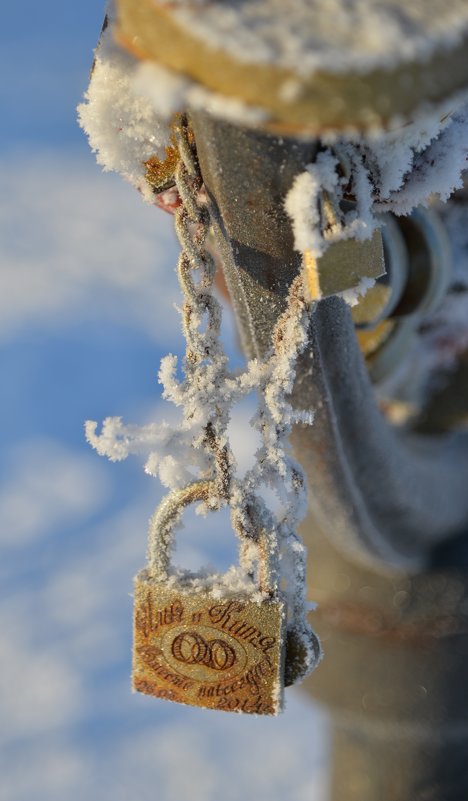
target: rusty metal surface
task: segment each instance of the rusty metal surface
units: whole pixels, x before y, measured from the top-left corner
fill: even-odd
[[[221,601],[202,593],[179,586],[173,587],[153,581],[144,570],[136,579],[135,594],[133,688],[140,692],[171,701],[219,710],[275,716],[281,710],[284,667],[285,625],[284,602],[278,596],[256,604],[248,596],[236,595],[235,599]]]

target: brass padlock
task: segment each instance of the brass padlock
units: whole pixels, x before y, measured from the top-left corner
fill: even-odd
[[[169,553],[174,523],[187,501],[181,491],[179,499],[172,497],[156,514],[152,524],[153,535],[150,539],[149,566],[138,574],[135,581],[133,687],[136,691],[181,703],[233,712],[275,715],[282,709],[284,678],[286,604],[275,584],[271,543],[264,532],[259,533],[259,587],[255,594],[226,592],[224,596],[210,593],[209,589],[198,590],[202,580],[169,576]],[[209,482],[198,482],[202,489]],[[202,491],[196,500],[204,498]]]

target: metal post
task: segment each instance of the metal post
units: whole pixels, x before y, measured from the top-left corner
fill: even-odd
[[[309,547],[310,559],[309,573],[310,595],[319,603],[313,622],[325,650],[325,659],[305,685],[309,693],[326,705],[333,718],[332,801],[464,801],[468,796],[468,706],[467,675],[468,653],[468,573],[463,563],[466,540],[453,550],[450,561],[458,557],[460,568],[434,568],[416,576],[384,575],[349,561],[334,549],[313,520],[309,518],[301,531]],[[298,454],[304,452],[296,436]],[[438,562],[446,561],[441,551]]]
[[[438,439],[401,440],[381,417],[356,343],[350,314],[341,300],[331,298],[318,304],[311,331],[311,353],[304,355],[295,392],[296,405],[316,408],[315,426],[296,432],[292,444],[309,477],[311,514],[301,530],[310,552],[310,596],[320,604],[313,620],[325,648],[325,660],[305,685],[313,696],[325,702],[333,717],[332,801],[464,801],[468,796],[468,694],[465,689],[468,652],[468,573],[461,563],[461,549],[454,548],[451,558],[447,541],[461,533],[468,520],[468,441],[465,433]],[[299,267],[282,201],[293,177],[311,157],[311,145],[244,130],[198,113],[193,120],[202,172],[212,206],[215,234],[246,353],[261,356],[267,345],[289,284]],[[443,559],[460,567],[442,569]]]

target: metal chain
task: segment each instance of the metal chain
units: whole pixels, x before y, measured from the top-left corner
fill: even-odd
[[[210,212],[201,197],[203,181],[198,162],[194,140],[186,117],[182,117],[175,133],[180,157],[174,178],[182,202],[176,214],[176,230],[181,247],[177,270],[184,301],[182,310],[183,330],[186,340],[185,370],[188,382],[199,387],[200,374],[215,367],[215,376],[220,385],[232,377],[227,371],[227,361],[220,342],[221,306],[212,293],[215,273],[215,263],[205,246],[210,227]],[[277,536],[279,529],[291,526],[292,536],[295,522],[290,508],[281,524],[277,524],[261,498],[251,491],[242,490],[240,499],[237,493],[236,503],[232,504],[231,493],[234,482],[234,459],[226,433],[227,421],[215,399],[210,405],[204,436],[201,445],[212,458],[216,476],[204,477],[182,489],[171,492],[161,503],[150,523],[148,558],[150,570],[155,578],[164,580],[168,573],[172,531],[184,508],[200,500],[215,510],[226,504],[232,507],[232,523],[240,538],[240,555],[246,554],[246,565],[251,558],[251,544],[255,543],[259,553],[259,586],[263,592],[273,594],[279,582],[279,561],[274,555],[279,546]],[[291,288],[289,302],[276,327],[273,338],[272,363],[288,349],[288,360],[293,371],[299,345],[294,336],[287,347],[287,329],[300,315],[304,302],[304,286],[299,276]],[[304,492],[303,475],[293,466],[290,475],[292,489],[298,500]],[[297,574],[304,584],[305,567],[303,554],[297,548],[294,559]],[[299,591],[292,606],[293,619],[302,615],[302,595]]]
[[[221,319],[221,306],[212,292],[215,273],[215,263],[205,246],[210,226],[210,218],[208,208],[200,202],[200,194],[203,184],[192,133],[185,114],[174,131],[180,156],[175,175],[175,182],[182,203],[176,213],[175,226],[181,249],[177,267],[178,277],[184,299],[182,311],[183,332],[186,340],[185,369],[188,380],[197,381],[197,373],[212,366],[215,358],[223,356],[219,338]],[[201,479],[180,490],[174,490],[162,501],[151,520],[149,530],[148,559],[150,570],[155,578],[163,580],[167,577],[173,528],[184,508],[194,502],[201,501],[209,505],[214,510],[229,502],[234,461],[227,438],[223,438],[227,423],[221,416],[215,403],[211,409],[210,419],[206,425],[202,446],[212,456],[215,468],[215,477]],[[226,370],[222,365],[219,371],[218,380],[225,378]],[[199,330],[206,315],[208,319],[204,331]],[[198,271],[198,281],[193,280]]]
[[[175,131],[180,157],[175,176],[176,184],[182,203],[176,214],[176,231],[182,248],[177,267],[179,281],[184,297],[182,313],[184,334],[187,342],[185,365],[187,374],[193,376],[195,372],[210,364],[215,357],[222,355],[219,337],[221,322],[221,306],[212,292],[215,273],[215,264],[205,245],[210,227],[210,218],[208,208],[200,203],[200,193],[203,183],[192,134],[186,117],[182,117],[180,124]],[[212,410],[212,418],[206,426],[203,446],[213,457],[216,468],[216,488],[212,495],[224,501],[228,501],[231,483],[233,458],[229,445],[220,441],[225,429],[215,406]],[[208,319],[204,332],[199,330],[206,315]],[[193,280],[198,271],[198,281]]]
[[[221,306],[211,292],[215,273],[214,260],[206,250],[205,242],[209,232],[210,222],[208,209],[198,201],[203,182],[187,118],[183,117],[176,131],[176,139],[179,149],[180,159],[176,170],[175,181],[182,203],[176,214],[176,230],[182,249],[178,264],[178,277],[184,295],[183,318],[184,333],[187,341],[186,362],[190,371],[204,360],[219,354],[219,335],[221,323]],[[200,332],[199,327],[205,315],[209,316],[205,332]],[[195,271],[199,271],[198,282],[193,281]]]

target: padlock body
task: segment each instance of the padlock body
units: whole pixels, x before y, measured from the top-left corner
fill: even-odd
[[[135,579],[133,689],[156,697],[196,706],[242,713],[276,715],[282,709],[285,642],[285,603],[279,596],[256,603],[249,595],[238,594],[234,597],[214,598],[207,592],[197,592],[182,583],[176,587],[152,580],[144,569]]]

